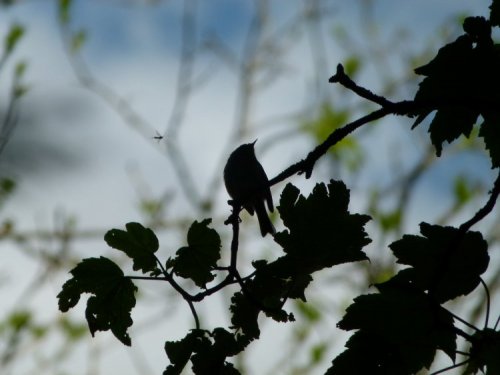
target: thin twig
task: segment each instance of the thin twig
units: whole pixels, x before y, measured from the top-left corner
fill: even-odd
[[[323,156],[327,152],[329,148],[333,146],[355,130],[360,127],[368,123],[384,117],[391,113],[391,110],[385,108],[381,108],[350,123],[341,128],[339,128],[332,132],[326,140],[309,153],[306,158],[292,165],[270,180],[270,186],[282,181],[291,176],[297,173],[299,174],[304,173],[306,178],[310,177],[316,161]]]
[[[336,74],[329,78],[329,83],[338,83],[347,88],[355,93],[359,96],[363,98],[378,104],[383,107],[389,107],[395,104],[382,96],[377,95],[373,93],[369,90],[363,87],[359,86],[353,81],[345,74],[343,66],[340,64],[338,64]]]

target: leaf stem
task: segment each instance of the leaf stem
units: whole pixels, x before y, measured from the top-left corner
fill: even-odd
[[[490,310],[491,304],[490,295],[488,287],[484,281],[480,276],[479,279],[485,290],[486,296],[486,304],[487,304],[486,308],[486,312],[484,328],[485,329],[488,327]]]
[[[194,304],[192,300],[186,300],[186,301],[188,304],[194,319],[196,329],[200,329],[200,323],[198,315],[194,306]]]
[[[470,362],[470,359],[468,359],[464,361],[447,367],[434,372],[429,375],[435,375],[446,372],[447,371],[456,368],[460,367]]]
[[[499,323],[500,323],[500,315],[499,315],[493,329],[496,331],[497,328]]]

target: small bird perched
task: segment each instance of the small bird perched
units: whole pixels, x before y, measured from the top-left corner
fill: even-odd
[[[262,166],[256,158],[254,147],[256,140],[253,143],[243,144],[233,151],[229,157],[224,170],[224,180],[226,188],[230,196],[239,203],[252,215],[256,212],[262,236],[264,236],[268,233],[275,234],[275,229],[271,222],[266,210],[264,203],[265,200],[270,211],[274,210],[273,202],[268,178]]]

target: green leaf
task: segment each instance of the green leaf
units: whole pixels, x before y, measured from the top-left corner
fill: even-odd
[[[498,141],[500,138],[500,115],[491,113],[484,116],[484,121],[480,128],[479,136],[483,137],[486,147],[489,151],[492,164],[492,168],[498,168],[500,165],[500,144]]]
[[[471,181],[462,175],[460,175],[455,178],[454,183],[454,188],[453,190],[455,198],[459,206],[461,206],[469,202],[474,195],[474,189],[471,185]]]
[[[16,24],[12,25],[8,33],[5,38],[4,43],[4,51],[5,55],[9,55],[14,49],[18,43],[19,41],[23,36],[25,32],[25,30],[23,26],[19,24]]]
[[[76,341],[82,339],[87,331],[87,327],[83,324],[78,322],[75,322],[63,316],[58,322],[59,327],[69,341]]]
[[[159,243],[157,237],[151,229],[143,227],[140,223],[131,222],[126,224],[126,231],[115,229],[110,230],[105,234],[104,239],[109,246],[118,250],[122,251],[133,260],[133,270],[140,270],[144,273],[158,274],[157,259],[154,254],[159,248]]]
[[[92,336],[97,331],[111,330],[115,337],[127,346],[131,346],[131,340],[127,332],[128,327],[132,326],[131,311],[135,304],[135,295],[136,288],[130,279],[125,277],[121,269],[112,261],[103,257],[98,258],[89,258],[82,260],[70,273],[74,276],[63,284],[62,291],[58,294],[59,308],[62,312],[66,312],[77,304],[82,294],[86,293],[93,294],[87,302],[86,317]]]
[[[220,258],[220,250],[221,244],[220,237],[215,230],[207,227],[211,223],[211,219],[206,219],[201,222],[195,221],[191,226],[188,232],[187,237],[188,246],[180,248],[176,253],[175,259],[170,259],[167,263],[168,268],[173,267],[173,270],[176,275],[193,280],[198,287],[203,287],[215,277],[212,272],[217,263]]]
[[[472,346],[470,350],[470,361],[466,370],[465,375],[478,373],[480,371],[488,375],[493,375],[500,374],[500,332],[487,328],[477,332],[473,335]]]
[[[59,18],[59,22],[63,24],[64,25],[69,23],[70,19],[70,9],[72,4],[72,0],[59,0],[58,9]]]
[[[342,65],[343,65],[344,69],[345,72],[348,76],[353,77],[359,72],[362,64],[362,60],[358,57],[354,56],[350,56],[352,57],[347,58]]]
[[[498,0],[493,0],[491,6],[489,7],[490,11],[490,22],[492,26],[496,26],[499,27],[500,25],[500,1]]]
[[[75,33],[72,37],[71,42],[71,52],[73,53],[77,53],[82,47],[87,39],[87,34],[85,30],[79,30],[79,31]]]
[[[310,350],[310,358],[311,356],[310,363],[313,365],[319,364],[323,359],[328,349],[329,348],[327,343],[323,342],[313,346]]]
[[[15,67],[15,76],[18,80],[22,78],[26,72],[27,64],[25,61],[20,61],[22,62],[18,62]]]
[[[396,209],[390,212],[386,213],[380,213],[379,215],[378,222],[384,232],[387,232],[392,230],[396,230],[400,228],[402,219],[402,213],[400,208],[396,208]]]
[[[398,259],[398,263],[412,266],[412,268],[401,271],[402,275],[413,283],[418,289],[431,291],[439,302],[444,302],[462,295],[466,295],[475,289],[480,282],[480,276],[487,268],[489,262],[488,245],[479,232],[470,231],[460,237],[458,228],[444,227],[421,223],[420,229],[423,236],[407,235],[389,246]]]
[[[319,113],[311,119],[303,122],[302,127],[303,130],[313,136],[316,141],[321,142],[325,139],[336,129],[340,128],[348,122],[350,116],[350,112],[344,109],[337,109],[333,107],[331,103],[324,103],[319,109]],[[362,165],[363,157],[362,149],[354,136],[349,136],[344,138],[333,147],[328,150],[328,154],[337,160],[343,163],[351,170],[355,170]]]
[[[15,331],[20,331],[30,326],[31,322],[32,324],[33,317],[31,312],[26,310],[21,310],[19,311],[15,311],[8,316],[8,326],[14,330]]]
[[[0,203],[1,203],[7,199],[14,191],[16,187],[16,185],[15,181],[9,178],[0,178]]]
[[[282,246],[285,252],[296,264],[300,264],[303,273],[309,273],[346,262],[353,262],[368,259],[361,249],[371,241],[364,230],[364,226],[370,219],[368,215],[352,214],[348,211],[349,197],[349,192],[342,182],[331,180],[327,187],[323,184],[317,184],[310,195],[306,198],[300,194],[297,188],[290,184],[286,186],[282,194],[278,210],[285,225],[288,229],[275,235],[275,241]]]
[[[301,316],[311,323],[317,323],[321,320],[322,316],[321,312],[319,311],[317,307],[312,304],[308,303],[305,303],[299,300],[295,305],[297,309]]]
[[[332,366],[327,374],[347,374],[349,361],[354,368],[351,374],[414,374],[424,367],[429,368],[434,358],[436,350],[441,349],[454,358],[456,346],[455,342],[456,338],[453,328],[453,318],[447,311],[434,304],[429,296],[424,293],[384,284],[380,289],[380,293],[360,296],[355,299],[353,304],[349,306],[343,319],[338,323],[338,327],[345,330],[358,330],[346,344],[347,350],[333,361]],[[363,363],[350,362],[355,358],[363,358]]]

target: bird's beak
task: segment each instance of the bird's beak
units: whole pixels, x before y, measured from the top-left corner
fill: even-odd
[[[250,144],[255,145],[255,143],[256,143],[258,139],[255,140],[255,141]]]

